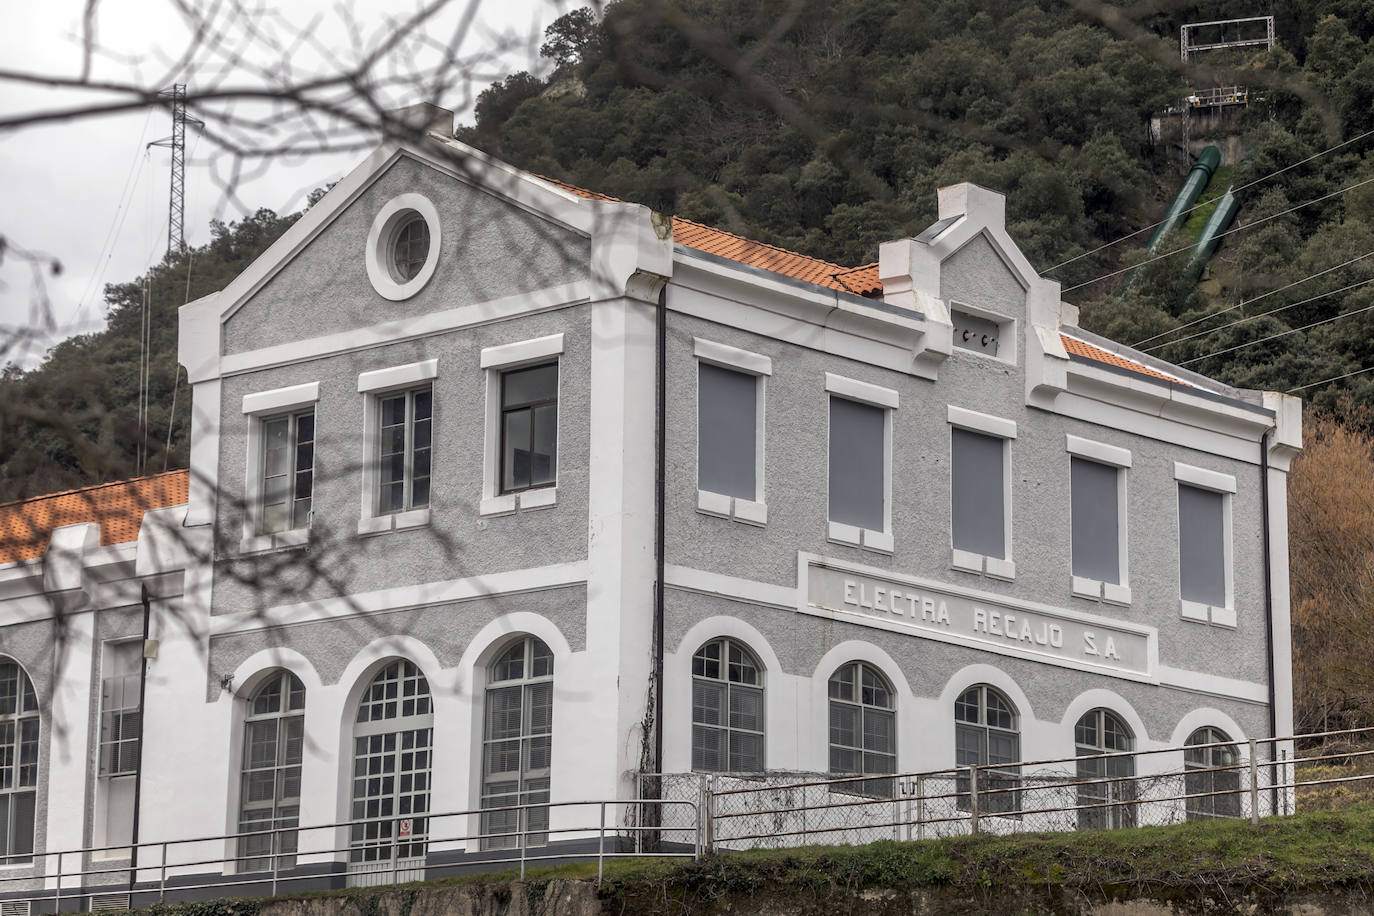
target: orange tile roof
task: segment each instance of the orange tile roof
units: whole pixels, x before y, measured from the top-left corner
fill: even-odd
[[[53,528],[94,521],[101,526],[101,546],[131,542],[137,539],[144,512],[148,510],[183,504],[188,501],[188,470],[176,470],[146,477],[114,482],[7,503],[0,505],[0,564],[36,558],[44,554]]]
[[[756,241],[676,216],[673,219],[674,241],[683,246],[831,289],[869,297],[881,296],[883,290],[876,263],[849,268]],[[1188,385],[1183,380],[1102,348],[1066,335],[1060,335],[1069,353],[1151,377]],[[543,176],[536,176],[554,185],[587,199],[613,201],[618,199]]]
[[[1061,339],[1067,351],[1072,355],[1076,355],[1141,374],[1181,384],[1190,384],[1177,377],[1167,374],[1142,363],[1138,362],[1065,334],[1061,334]]]

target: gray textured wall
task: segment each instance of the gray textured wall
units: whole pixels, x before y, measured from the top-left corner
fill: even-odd
[[[589,438],[590,318],[587,310],[571,308],[458,331],[439,336],[232,377],[224,381],[220,449],[220,505],[216,521],[218,557],[213,599],[214,614],[251,610],[323,597],[585,559],[587,555],[587,461]],[[481,348],[548,335],[563,331],[565,347],[560,363],[558,498],[556,507],[484,519],[477,516],[482,489],[486,376],[479,363]],[[430,526],[366,537],[356,535],[361,503],[362,428],[365,397],[356,390],[358,373],[437,357],[439,374],[434,384],[434,465]],[[248,419],[241,412],[242,395],[312,381],[319,381],[314,514],[309,548],[234,562],[242,530]]]
[[[717,615],[743,617],[767,639],[785,673],[804,677],[829,676],[833,671],[817,672],[817,663],[830,648],[848,640],[863,641],[881,648],[900,666],[915,697],[937,699],[957,672],[971,663],[990,664],[1006,672],[1024,692],[1038,721],[1059,722],[1075,697],[1092,688],[1109,689],[1129,702],[1145,723],[1149,740],[1169,742],[1175,727],[1188,712],[1200,706],[1214,707],[1231,716],[1250,736],[1268,735],[1268,713],[1264,706],[1050,666],[864,626],[669,589],[664,641],[670,652],[679,651],[685,632],[700,620]],[[917,727],[921,724],[904,717],[899,707],[899,727]],[[669,727],[688,728],[688,722]],[[1065,756],[1072,754],[1072,747],[1064,748]]]
[[[227,322],[222,343],[227,354],[438,311],[587,278],[590,258],[589,240],[403,156]],[[368,233],[375,216],[391,197],[408,192],[422,193],[433,202],[441,217],[442,244],[435,274],[421,292],[406,301],[390,301],[377,294],[368,280],[364,253]]]
[[[1018,367],[956,349],[932,382],[671,313],[668,362],[668,562],[785,586],[795,586],[798,549],[889,570],[1159,628],[1161,664],[1267,684],[1258,469],[1254,466],[1025,407],[1024,372]],[[696,363],[691,344],[694,335],[771,356],[774,370],[766,385],[766,494],[769,524],[763,529],[701,514],[696,509]],[[892,555],[827,543],[827,417],[826,370],[898,390],[901,398],[894,420],[892,516],[896,550]],[[1018,424],[1018,438],[1011,446],[1014,583],[951,570],[948,404],[1009,418]],[[1135,463],[1128,475],[1128,541],[1132,606],[1122,608],[1070,595],[1070,456],[1065,450],[1066,432],[1130,449]],[[1174,460],[1236,475],[1239,491],[1233,500],[1236,631],[1180,620]],[[1024,307],[1019,288],[986,243],[975,243],[946,261],[942,293],[947,297],[1014,316]],[[1046,666],[1035,675],[1037,684],[1082,682],[1079,674]],[[918,651],[939,654],[954,650],[929,642]]]
[[[455,667],[475,634],[496,617],[519,610],[539,614],[554,623],[575,652],[585,650],[586,586],[573,586],[511,596],[499,596],[454,603],[229,635],[211,640],[206,699],[212,701],[220,693],[219,675],[233,672],[246,658],[263,649],[285,647],[299,652],[314,666],[323,684],[336,684],[349,663],[360,649],[379,637],[404,634],[430,647],[443,667]]]

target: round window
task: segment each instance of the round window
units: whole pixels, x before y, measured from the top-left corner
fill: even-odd
[[[391,247],[393,277],[400,283],[407,283],[418,275],[428,259],[430,240],[428,226],[424,218],[417,213],[412,212],[396,233]]]
[[[434,275],[441,246],[440,224],[437,209],[429,199],[418,193],[404,193],[386,202],[373,220],[366,246],[366,266],[370,283],[380,295],[393,301],[407,299],[420,291]]]

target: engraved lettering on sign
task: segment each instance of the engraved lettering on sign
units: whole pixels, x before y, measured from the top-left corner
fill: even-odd
[[[887,621],[889,625],[922,633],[940,633],[945,641],[955,641],[1003,652],[1033,653],[1058,662],[1107,668],[1138,674],[1149,674],[1149,637],[1144,633],[1100,621],[1056,613],[1054,609],[1019,607],[983,596],[964,595],[951,588],[896,582],[809,562],[808,569],[808,605],[820,609]]]

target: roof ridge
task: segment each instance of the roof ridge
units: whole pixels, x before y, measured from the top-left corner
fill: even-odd
[[[0,503],[0,508],[7,508],[11,506],[28,503],[111,487],[126,485],[142,481],[149,481],[163,477],[180,474],[188,474],[190,469],[172,469],[154,474],[89,485],[60,491],[55,491],[34,496],[21,498]]]

